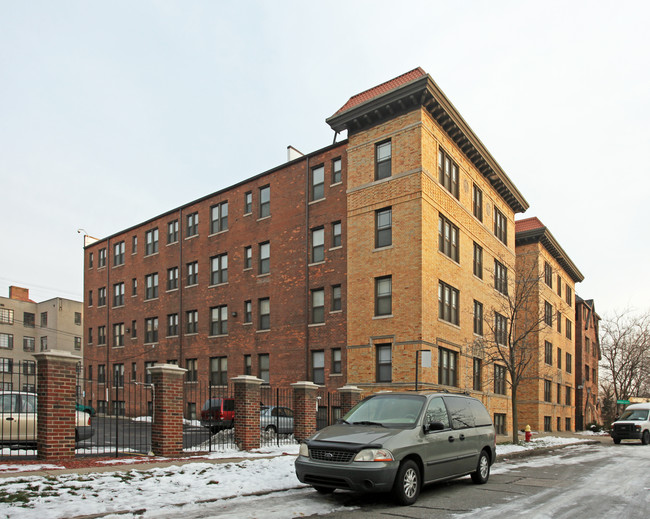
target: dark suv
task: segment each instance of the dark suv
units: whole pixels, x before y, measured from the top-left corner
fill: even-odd
[[[302,482],[312,485],[318,492],[327,493],[337,489],[371,492],[392,491],[398,502],[405,505],[413,504],[417,499],[423,484],[469,475],[476,484],[486,483],[496,456],[495,430],[488,412],[479,400],[459,394],[435,393],[389,393],[375,394],[363,400],[345,415],[341,423],[325,428],[300,445],[299,455],[295,463],[297,477]]]
[[[235,407],[233,398],[213,398],[207,400],[201,410],[201,425],[210,429],[213,434],[225,429],[231,429],[234,425],[234,411]]]

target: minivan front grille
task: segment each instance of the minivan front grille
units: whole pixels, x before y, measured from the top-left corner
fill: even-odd
[[[351,462],[355,455],[355,452],[334,450],[328,449],[310,449],[310,457],[315,460],[320,461],[336,463],[347,463]]]

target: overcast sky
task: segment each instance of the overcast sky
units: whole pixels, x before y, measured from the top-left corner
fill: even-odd
[[[647,153],[650,142],[650,2],[644,1],[366,1],[111,1],[0,1],[0,201],[3,219],[0,229],[0,295],[7,296],[9,284],[30,288],[31,298],[39,302],[56,296],[83,299],[83,237],[78,228],[100,239],[285,162],[288,144],[306,153],[331,144],[334,134],[325,121],[353,95],[421,65],[436,81],[529,202],[530,210],[517,218],[539,216],[586,278],[575,290],[584,299],[594,298],[600,315],[628,307],[648,311],[650,233],[647,228],[650,176]]]

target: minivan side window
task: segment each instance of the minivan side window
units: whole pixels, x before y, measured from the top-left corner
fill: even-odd
[[[451,417],[452,429],[461,429],[470,428],[475,426],[475,421],[474,416],[468,404],[471,400],[461,397],[445,397],[445,401],[449,410]]]
[[[488,412],[484,406],[477,400],[469,400],[470,408],[474,416],[475,420],[475,424],[477,427],[484,426],[491,426],[492,422],[491,418]]]
[[[434,397],[430,402],[427,409],[425,417],[425,424],[428,424],[432,422],[441,422],[446,428],[450,428],[449,419],[447,412],[447,410],[441,397]]]

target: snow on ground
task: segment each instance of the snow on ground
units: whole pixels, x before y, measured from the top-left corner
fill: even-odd
[[[40,519],[44,516],[54,519],[104,513],[132,512],[123,517],[161,517],[161,513],[181,514],[179,504],[195,509],[203,504],[222,499],[253,500],[258,494],[303,487],[295,476],[294,463],[298,445],[288,445],[277,448],[260,449],[250,453],[232,450],[216,452],[195,460],[191,456],[187,458],[191,463],[147,470],[137,470],[137,466],[128,470],[119,470],[86,474],[57,474],[46,476],[24,474],[0,479],[0,517],[32,519]],[[502,455],[525,450],[575,443],[577,438],[540,437],[525,445],[497,445],[497,454]],[[323,500],[316,500],[311,504],[303,504],[302,515],[329,513],[334,509],[323,509]],[[205,459],[227,458],[245,458],[234,462],[214,463]],[[15,465],[0,465],[0,470],[6,473],[18,470]],[[49,465],[34,465],[34,470],[52,470],[59,467]],[[249,517],[257,517],[259,510]]]

